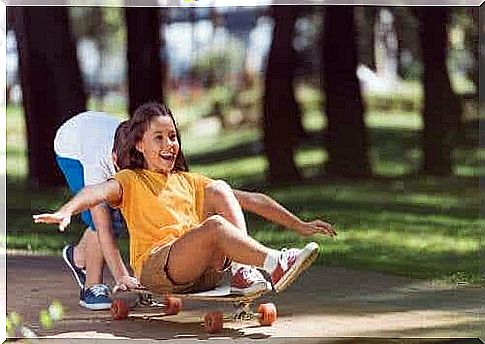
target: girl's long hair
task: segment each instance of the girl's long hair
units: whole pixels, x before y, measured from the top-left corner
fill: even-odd
[[[125,141],[120,150],[120,153],[118,159],[118,166],[122,169],[128,169],[147,168],[143,154],[136,149],[136,145],[142,138],[146,130],[148,130],[151,120],[158,116],[169,116],[173,122],[176,132],[177,139],[179,143],[179,151],[175,161],[173,171],[188,171],[187,163],[182,151],[182,145],[180,135],[173,115],[171,111],[166,105],[155,102],[149,102],[138,107],[135,111],[133,116],[129,121],[129,126]]]

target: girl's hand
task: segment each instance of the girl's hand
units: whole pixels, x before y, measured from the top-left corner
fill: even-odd
[[[36,215],[33,215],[34,222],[36,223],[55,224],[59,224],[59,229],[62,233],[64,231],[66,227],[70,224],[71,220],[71,213],[56,212],[51,214],[48,213]]]
[[[136,277],[128,276],[122,276],[117,282],[114,290],[117,291],[121,290],[122,291],[126,291],[129,289],[140,289],[144,287],[138,282],[138,281]]]
[[[303,222],[299,227],[297,231],[300,234],[304,236],[308,236],[320,233],[321,234],[327,235],[333,237],[337,235],[337,233],[333,227],[328,223],[320,220],[315,220],[313,221],[307,222]]]

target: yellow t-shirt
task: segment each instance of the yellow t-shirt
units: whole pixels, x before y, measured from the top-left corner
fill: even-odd
[[[188,231],[203,222],[203,211],[204,189],[211,179],[198,174],[186,172],[178,172],[167,175],[143,169],[121,170],[113,176],[121,184],[123,195],[119,207],[126,221],[130,238],[130,263],[134,270],[136,276],[140,276],[142,266],[151,250],[157,246],[175,241]]]

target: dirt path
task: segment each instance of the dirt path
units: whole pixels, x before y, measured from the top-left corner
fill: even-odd
[[[277,323],[271,327],[257,327],[255,323],[229,323],[223,333],[210,337],[201,328],[199,319],[209,307],[219,309],[217,304],[186,302],[180,315],[149,320],[133,319],[125,321],[112,321],[108,311],[87,311],[77,305],[79,292],[61,258],[56,257],[8,255],[7,260],[7,312],[16,311],[22,315],[26,324],[40,335],[49,337],[49,343],[73,342],[72,338],[112,338],[141,339],[140,343],[150,342],[154,339],[169,339],[182,343],[200,339],[216,338],[219,344],[222,336],[250,342],[257,339],[272,338],[272,343],[289,341],[283,337],[308,337],[302,343],[313,343],[316,337],[333,337],[336,342],[350,342],[348,337],[485,337],[485,305],[484,288],[460,287],[441,285],[430,285],[426,282],[369,272],[351,271],[340,268],[314,267],[285,292],[274,297],[272,301],[277,304],[279,316]],[[60,300],[66,309],[64,319],[56,324],[52,330],[46,331],[39,328],[38,318],[39,310],[45,308],[55,299]],[[222,308],[230,310],[231,306]]]

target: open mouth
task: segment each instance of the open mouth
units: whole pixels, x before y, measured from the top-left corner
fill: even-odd
[[[175,159],[175,155],[171,153],[161,153],[160,156],[163,160],[170,162],[173,162]]]

